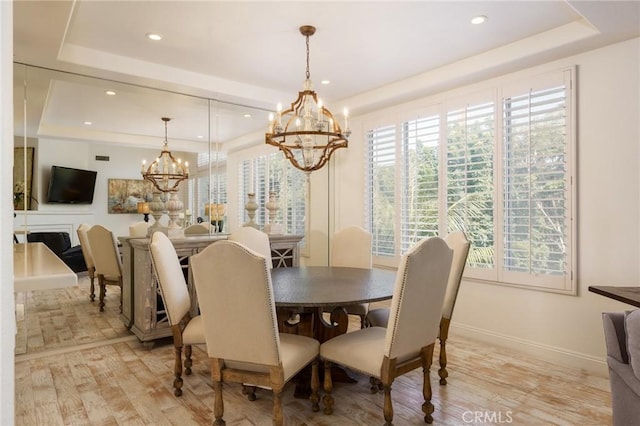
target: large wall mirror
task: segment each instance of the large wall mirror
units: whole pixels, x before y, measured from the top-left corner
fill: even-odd
[[[17,214],[15,226],[36,230],[63,220],[54,216],[76,217],[70,222],[103,223],[119,235],[124,234],[129,224],[143,217],[130,214],[115,214],[108,201],[110,179],[141,179],[141,162],[145,158],[149,163],[160,154],[165,136],[163,117],[170,117],[167,133],[171,152],[189,162],[191,178],[180,185],[180,196],[193,221],[212,213],[206,206],[210,204],[227,204],[227,151],[248,149],[262,143],[268,111],[206,98],[21,64],[14,64],[15,156],[14,179],[14,208]],[[98,171],[93,202],[89,205],[66,205],[49,202],[47,195],[51,169],[53,165]],[[239,200],[225,208],[224,216],[235,214],[243,202]]]
[[[160,154],[165,136],[163,117],[171,117],[166,130],[169,147],[174,155],[190,162],[190,179],[180,184],[180,196],[184,203],[184,210],[192,210],[192,221],[199,217],[209,220],[212,212],[205,207],[210,204],[229,205],[220,218],[235,217],[236,226],[240,226],[243,202],[241,195],[229,193],[242,190],[232,177],[228,179],[228,156],[230,152],[237,156],[244,152],[262,149],[267,111],[205,98],[20,64],[14,64],[14,158],[14,224],[19,240],[25,241],[27,232],[54,231],[68,231],[74,245],[78,244],[76,230],[79,223],[102,224],[112,230],[116,236],[127,235],[129,225],[143,220],[143,215],[137,213],[115,213],[109,211],[109,180],[141,180],[141,163],[144,158],[148,163]],[[48,188],[52,166],[57,166],[96,171],[97,176],[92,204],[68,204],[52,203],[48,198]],[[69,331],[58,330],[39,323],[50,319],[31,316],[28,324],[21,328],[16,343],[16,354],[35,353],[53,348],[104,340],[105,335],[86,335],[83,342],[64,340]],[[51,303],[59,292],[65,300],[75,295],[68,293],[81,290],[72,288],[30,293],[26,309],[41,303]],[[79,324],[93,319],[80,317],[81,313],[93,314],[97,307],[89,302],[86,293],[76,294],[78,304],[88,308],[64,314],[77,315]],[[122,321],[106,321],[100,328],[110,336],[130,336]],[[239,170],[236,166],[231,175],[238,176]],[[44,329],[54,334],[44,337]]]

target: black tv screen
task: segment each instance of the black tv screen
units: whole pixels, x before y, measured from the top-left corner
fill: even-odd
[[[93,200],[97,171],[86,170],[57,166],[52,166],[51,171],[47,199],[49,203],[82,204],[91,204]]]

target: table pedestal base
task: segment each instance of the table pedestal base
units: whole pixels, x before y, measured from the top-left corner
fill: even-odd
[[[278,324],[280,332],[296,334],[314,338],[322,343],[347,332],[349,321],[348,314],[344,308],[337,307],[330,313],[328,323],[324,317],[322,307],[312,308],[286,309],[282,308],[277,308]],[[293,397],[308,399],[311,394],[310,382],[311,378],[311,368],[305,368],[293,379],[296,385]],[[340,366],[334,365],[332,369],[332,382],[354,383],[358,381],[352,377],[349,372]],[[319,369],[320,383],[323,383],[324,368],[320,364]]]

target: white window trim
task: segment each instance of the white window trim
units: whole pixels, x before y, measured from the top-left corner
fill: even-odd
[[[523,90],[528,90],[545,81],[553,74],[562,74],[566,89],[566,129],[569,183],[567,205],[568,224],[567,231],[570,243],[567,248],[568,273],[564,276],[559,286],[557,276],[551,279],[543,275],[530,275],[531,279],[524,284],[521,279],[524,274],[504,271],[502,267],[503,251],[503,222],[502,165],[494,166],[494,199],[495,249],[496,267],[490,270],[484,270],[476,268],[465,268],[465,276],[466,280],[569,295],[577,295],[577,222],[576,217],[577,199],[576,177],[577,163],[576,148],[577,144],[576,131],[576,90],[575,67],[560,68],[550,69],[535,75],[520,74],[517,80],[513,75],[491,80],[495,109],[495,129],[494,162],[503,159],[502,151],[503,129],[502,125],[503,107],[502,98],[507,89],[517,89],[521,82]],[[373,114],[363,120],[362,132],[366,144],[367,130],[386,125],[396,125],[396,140],[400,141],[403,118],[420,115],[414,111],[436,107],[442,108],[441,117],[446,117],[447,108],[443,105],[452,105],[440,95],[435,97],[412,102],[411,104],[387,109],[379,114]],[[395,218],[396,235],[395,240],[396,250],[394,256],[373,256],[373,265],[385,267],[397,267],[400,257],[400,226],[401,214],[396,213]],[[478,93],[487,90],[477,89],[483,85],[479,84],[468,88],[468,93],[457,91],[453,102],[472,102]],[[440,183],[439,194],[446,194],[446,167],[440,167]],[[441,142],[446,142],[446,130],[440,128]],[[446,143],[440,143],[441,155],[446,155]],[[396,188],[396,206],[400,205],[400,191]],[[441,207],[446,205],[446,197],[441,197]],[[395,169],[397,183],[400,170]],[[397,153],[401,144],[397,142],[396,147]],[[518,274],[518,279],[513,279],[513,274]],[[441,224],[441,229],[446,229],[446,225]],[[369,206],[366,198],[364,206]],[[367,148],[364,156],[368,155]],[[367,190],[364,197],[368,197]]]

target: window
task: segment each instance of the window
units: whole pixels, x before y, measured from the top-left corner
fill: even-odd
[[[199,153],[197,156],[196,175],[188,180],[188,193],[189,207],[184,208],[191,208],[193,212],[192,223],[196,222],[197,217],[201,217],[205,218],[205,204],[212,202],[215,203],[227,203],[227,191],[226,166],[220,164],[221,157],[217,159],[218,163],[212,164],[211,171],[209,167],[209,159],[210,157],[208,153]]]
[[[495,123],[495,108],[493,102],[480,102],[447,111],[446,159],[446,233],[461,230],[465,232],[471,244],[467,266],[490,270],[495,266],[494,251],[494,169]]]
[[[471,243],[465,276],[511,285],[575,294],[573,271],[575,263],[573,207],[574,201],[573,177],[575,144],[572,130],[575,116],[572,110],[573,100],[572,69],[555,72],[461,97],[430,106],[427,113],[415,112],[413,117],[404,116],[384,126],[365,126],[368,150],[366,199],[367,223],[373,235],[373,253],[376,263],[386,264],[385,258],[398,258],[422,238],[461,230],[465,232]]]
[[[439,221],[438,209],[439,189],[439,150],[440,146],[439,135],[440,120],[438,115],[434,115],[403,122],[402,140],[402,153],[401,184],[406,190],[402,191],[400,228],[401,234],[401,253],[405,253],[416,243],[425,237],[438,235]]]
[[[393,256],[395,252],[395,190],[396,184],[395,180],[396,160],[396,134],[395,126],[383,126],[367,132],[368,148],[368,171],[366,192],[369,200],[368,207],[368,215],[369,230],[372,234],[372,252],[374,256]]]
[[[239,169],[239,187],[241,192],[238,205],[239,223],[244,224],[249,220],[244,206],[247,200],[247,194],[252,192],[256,194],[256,201],[259,206],[254,219],[261,229],[269,222],[268,217],[269,213],[265,206],[269,199],[269,192],[275,192],[280,207],[276,215],[276,221],[282,225],[284,234],[305,235],[305,185],[299,184],[307,179],[302,172],[294,167],[279,152],[243,160],[242,159]]]
[[[570,224],[569,207],[571,184],[568,167],[570,163],[567,143],[566,88],[563,84],[503,98],[503,204],[503,271],[507,280],[517,280],[517,275],[526,274],[537,277],[536,280],[548,280],[554,277],[562,278],[571,271],[566,266],[570,264],[567,248]]]

